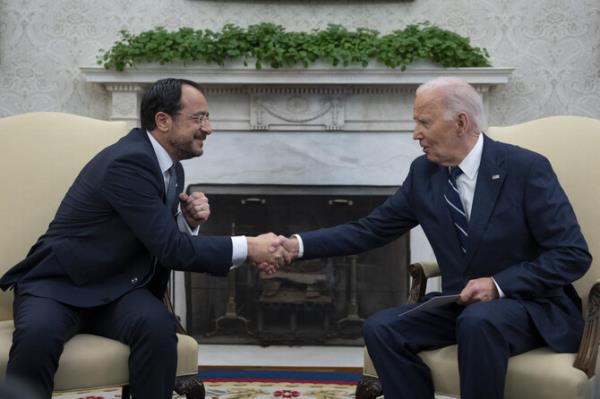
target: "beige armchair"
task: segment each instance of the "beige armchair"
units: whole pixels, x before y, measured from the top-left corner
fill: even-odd
[[[596,370],[600,332],[600,234],[600,121],[588,118],[568,116],[546,118],[508,127],[490,127],[489,134],[492,138],[531,149],[548,157],[574,208],[593,257],[594,262],[586,275],[575,283],[575,287],[583,300],[586,325],[578,353],[556,353],[547,348],[541,348],[510,358],[505,389],[505,399],[553,398],[560,399],[599,398],[600,392],[597,383]],[[436,392],[443,396],[460,397],[456,345],[435,350],[422,352],[420,356],[430,368]],[[436,263],[417,263],[409,267],[413,281],[408,302],[417,302],[425,292],[427,278],[440,275]],[[363,399],[376,397],[382,394],[376,373],[368,354],[365,349],[364,377],[357,387],[357,398]]]
[[[0,230],[0,274],[22,259],[35,241],[45,230],[66,191],[84,164],[103,148],[117,140],[127,132],[126,122],[108,122],[72,115],[57,113],[31,113],[0,119],[0,185],[2,192],[0,207],[0,219],[2,223]],[[93,335],[79,334],[66,343],[55,379],[55,390],[61,391],[123,386],[122,398],[128,398],[128,365],[129,347],[117,341]],[[197,376],[198,344],[192,337],[179,333],[176,392],[193,399],[204,398],[204,388]],[[12,317],[12,292],[0,292],[0,378],[4,377],[12,339],[13,326]]]

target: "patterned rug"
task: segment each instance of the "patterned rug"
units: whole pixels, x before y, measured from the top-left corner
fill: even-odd
[[[108,388],[100,390],[88,391],[78,391],[66,392],[58,394],[53,394],[52,399],[121,399],[121,387],[115,387],[113,388]]]
[[[201,371],[200,375],[206,385],[206,399],[276,399],[289,398],[312,399],[348,399],[353,398],[356,384],[360,377],[359,373],[340,372],[273,370],[213,370],[209,371]]]
[[[360,377],[359,372],[309,371],[279,370],[262,369],[258,370],[242,370],[218,369],[216,370],[203,370],[198,373],[204,382],[206,390],[206,399],[283,399],[287,398],[310,399],[349,399],[354,398],[355,385]],[[109,388],[104,390],[71,392],[54,395],[52,399],[121,399],[121,388]],[[174,395],[174,399],[180,396]]]

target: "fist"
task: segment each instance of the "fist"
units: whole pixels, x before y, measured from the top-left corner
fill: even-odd
[[[193,192],[190,196],[182,191],[179,196],[181,211],[188,224],[191,228],[195,228],[206,221],[210,215],[210,206],[207,197],[201,192]]]

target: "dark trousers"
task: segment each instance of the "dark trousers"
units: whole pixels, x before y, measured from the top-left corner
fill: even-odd
[[[403,316],[398,314],[415,305],[407,305],[381,311],[367,320],[363,329],[366,345],[380,379],[386,397],[397,399],[425,399],[434,398],[434,390],[430,370],[417,354],[424,350],[458,344],[458,362],[460,377],[461,399],[502,399],[504,395],[505,379],[509,357],[545,345],[526,310],[519,302],[511,299],[499,299],[493,301],[476,303],[465,307],[454,304],[427,311],[415,311]]]
[[[32,387],[38,391],[42,398],[51,398],[54,384],[53,380],[65,342],[78,333],[89,333],[106,337],[122,342],[130,347],[129,366],[130,391],[134,399],[171,399],[177,364],[177,348],[176,325],[174,318],[161,301],[145,289],[137,289],[109,304],[92,308],[79,308],[66,305],[51,299],[25,295],[17,295],[13,306],[15,329],[7,370],[7,379],[25,381]]]

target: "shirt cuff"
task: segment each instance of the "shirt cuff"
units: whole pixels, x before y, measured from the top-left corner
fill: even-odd
[[[304,249],[303,242],[300,235],[298,234],[293,234],[292,236],[296,238],[298,241],[299,248],[298,249],[298,254],[297,258],[302,258],[303,256]]]
[[[230,269],[234,269],[238,267],[243,264],[246,260],[248,252],[247,241],[246,236],[231,236],[232,246],[232,265]]]
[[[193,229],[191,228],[185,219],[185,218],[181,212],[180,211],[177,215],[177,221],[178,227],[180,232],[187,232],[189,235],[196,236],[200,233],[199,232],[200,225]]]
[[[495,279],[492,276],[491,278],[495,285],[499,295],[499,298],[504,298],[505,296],[504,292],[503,291],[497,283]]]

